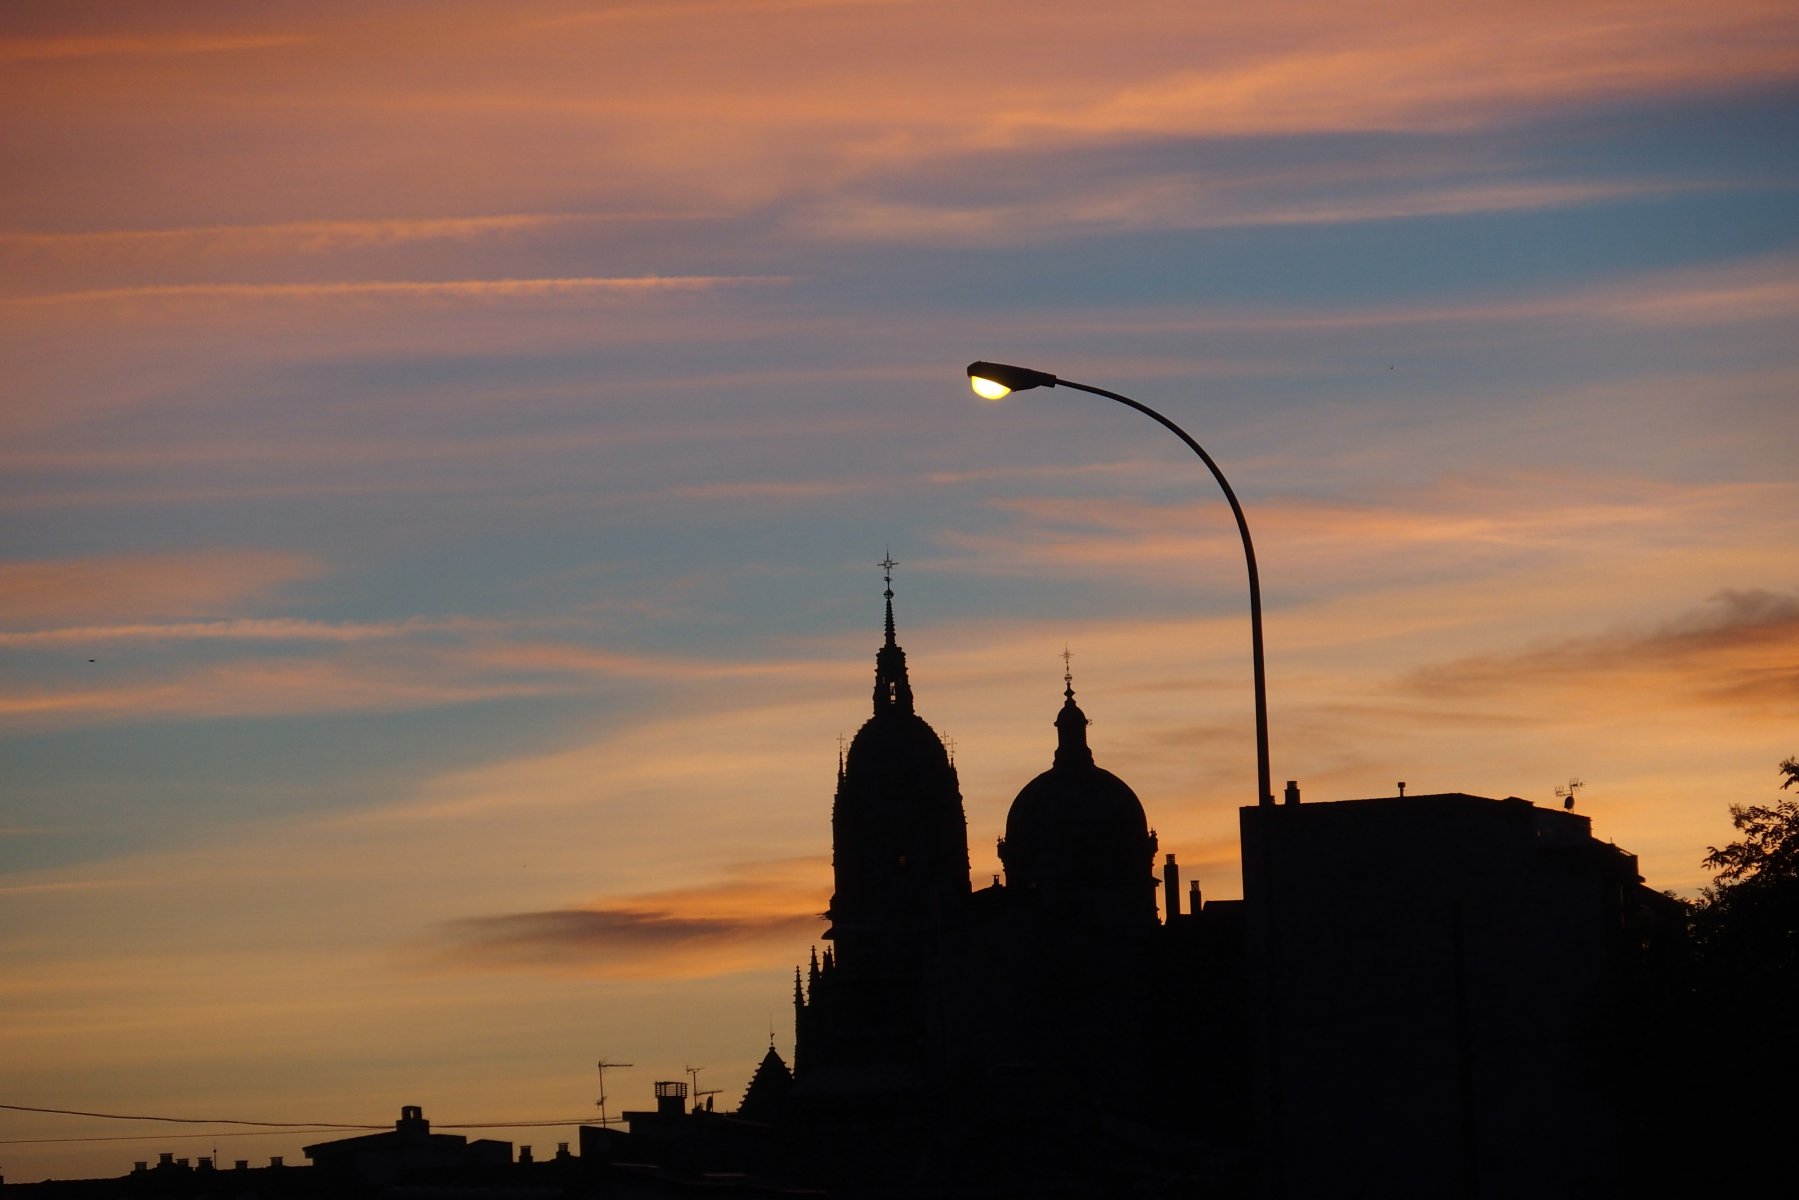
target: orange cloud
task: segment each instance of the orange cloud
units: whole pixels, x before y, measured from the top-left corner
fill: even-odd
[[[435,935],[440,955],[454,964],[490,970],[531,969],[598,977],[697,977],[725,974],[766,963],[772,953],[784,948],[790,954],[823,931],[819,913],[829,893],[828,858],[810,857],[755,864],[739,864],[722,883],[662,891],[579,907],[461,918],[440,924]]]
[[[1728,706],[1788,706],[1799,698],[1799,594],[1780,594],[1761,589],[1722,591],[1712,597],[1708,606],[1647,629],[1568,639],[1510,654],[1473,656],[1414,670],[1399,683],[1404,690],[1444,698],[1491,697],[1508,690],[1529,689],[1538,693],[1600,692],[1639,687],[1652,677],[1661,681],[1657,692]]]
[[[286,584],[318,576],[324,568],[312,558],[290,553],[217,550],[165,555],[125,555],[85,558],[0,562],[0,614],[15,630],[74,620],[101,621],[120,618],[137,622],[150,617],[203,616],[227,612],[246,601],[262,597]]]
[[[571,226],[693,219],[698,214],[646,211],[578,213],[514,213],[461,217],[329,219],[234,225],[48,232],[0,231],[0,250],[37,253],[107,255],[116,262],[121,255],[189,259],[198,256],[302,255],[424,242],[462,242],[541,233]]]

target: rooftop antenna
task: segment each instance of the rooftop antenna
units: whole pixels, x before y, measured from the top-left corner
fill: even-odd
[[[1563,806],[1565,810],[1573,810],[1575,803],[1575,794],[1577,790],[1584,786],[1584,782],[1578,777],[1571,777],[1566,788],[1557,788],[1555,793],[1557,797],[1563,799]]]
[[[635,1066],[631,1063],[611,1062],[602,1059],[598,1061],[597,1065],[599,1077],[599,1093],[597,1104],[600,1111],[599,1123],[603,1128],[608,1124],[610,1119],[606,1112],[606,1104],[607,1100],[604,1084],[604,1073],[607,1068],[627,1068]]]

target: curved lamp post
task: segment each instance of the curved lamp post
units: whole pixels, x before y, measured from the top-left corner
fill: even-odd
[[[1206,451],[1178,425],[1150,407],[1115,392],[1064,379],[1048,373],[1005,364],[978,361],[968,365],[967,372],[973,390],[983,398],[998,401],[1010,393],[1038,387],[1066,387],[1105,397],[1149,416],[1179,437],[1205,464],[1219,484],[1233,512],[1242,541],[1248,574],[1252,643],[1258,775],[1258,804],[1272,806],[1261,604],[1259,578],[1252,541],[1242,507],[1220,468]]]

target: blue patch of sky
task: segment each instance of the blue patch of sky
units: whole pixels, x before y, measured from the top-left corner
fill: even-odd
[[[1786,249],[1799,240],[1789,192],[1759,190],[1751,192],[1692,192],[1560,208],[1316,225],[1149,231],[1065,239],[1052,248],[1030,245],[981,250],[917,248],[851,252],[831,275],[814,280],[810,291],[830,303],[891,309],[928,300],[934,309],[989,309],[995,312],[1116,305],[1177,304],[1316,306],[1374,306],[1554,290],[1613,278],[1622,272],[1681,268]]]
[[[9,762],[8,823],[47,831],[0,838],[0,871],[36,869],[93,861],[121,853],[179,844],[206,830],[253,821],[351,810],[396,801],[423,776],[559,749],[594,724],[597,707],[592,700],[535,697],[484,701],[413,711],[155,721],[8,737],[1,745]]]

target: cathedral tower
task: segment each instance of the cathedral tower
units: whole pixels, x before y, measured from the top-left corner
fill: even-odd
[[[919,944],[953,917],[970,892],[965,816],[956,772],[938,735],[915,711],[904,651],[896,641],[890,556],[884,560],[885,639],[876,656],[872,715],[856,734],[841,766],[833,809],[834,891],[829,914],[839,964],[863,967],[866,955],[886,952],[909,958],[923,947]]]

